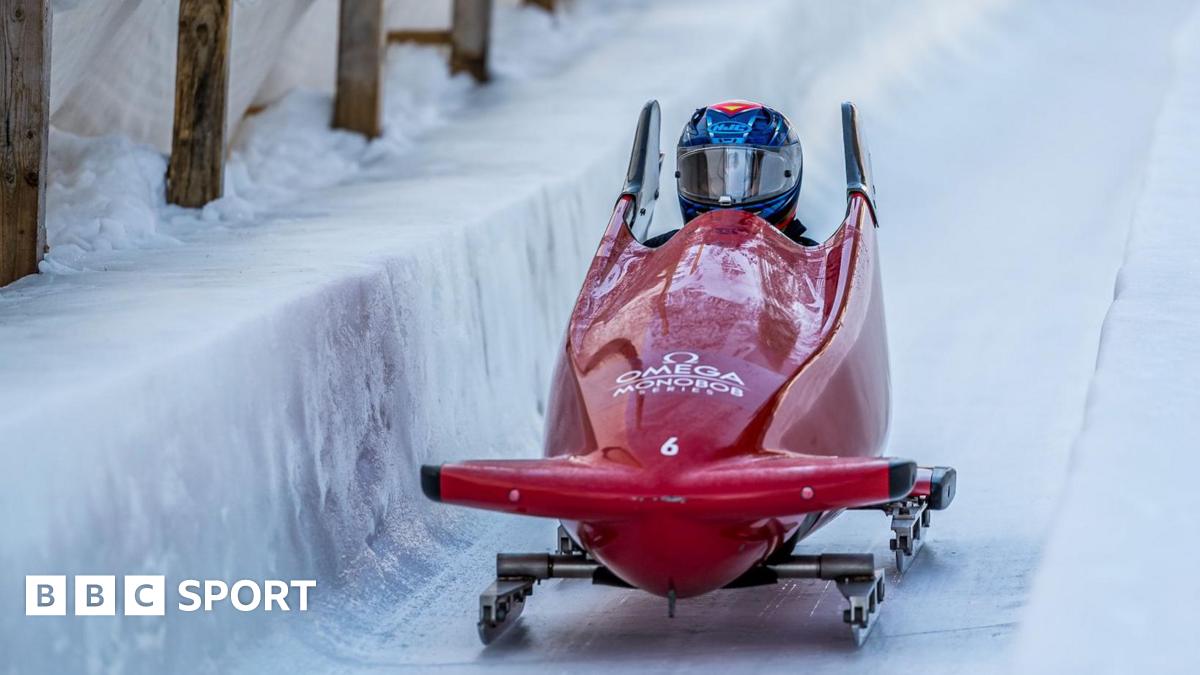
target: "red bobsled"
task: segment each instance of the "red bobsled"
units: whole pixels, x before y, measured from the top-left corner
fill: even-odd
[[[585,578],[597,583],[633,586],[668,598],[672,615],[675,600],[722,588],[772,583],[783,577],[834,579],[851,604],[844,617],[862,642],[883,596],[883,576],[870,555],[794,555],[795,543],[847,508],[871,507],[891,513],[897,564],[903,569],[915,553],[931,509],[946,508],[954,496],[955,473],[949,468],[920,468],[912,461],[882,456],[889,419],[889,372],[871,182],[854,106],[842,104],[849,204],[843,224],[830,239],[816,247],[797,244],[768,222],[741,210],[718,210],[694,219],[657,249],[642,244],[659,190],[659,109],[652,101],[642,111],[627,180],[579,294],[553,380],[543,459],[476,461],[421,468],[424,494],[440,502],[561,520],[560,541],[556,554],[499,554],[497,582],[481,596],[480,635],[488,643],[518,616],[534,583],[547,578]]]

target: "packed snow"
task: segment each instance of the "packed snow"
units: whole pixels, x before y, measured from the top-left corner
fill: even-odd
[[[0,290],[0,465],[12,467],[0,500],[0,566],[8,575],[161,573],[175,578],[318,578],[308,614],[170,614],[164,619],[0,616],[0,672],[341,672],[439,668],[455,671],[773,669],[836,672],[920,667],[973,672],[1124,672],[1146,662],[1160,672],[1187,671],[1185,599],[1195,598],[1185,494],[1194,392],[1196,236],[1187,221],[1196,192],[1197,12],[1194,2],[1163,0],[1151,10],[1112,3],[1082,7],[1023,1],[822,4],[766,0],[748,9],[710,0],[605,4],[594,0],[554,16],[502,6],[497,15],[494,83],[482,88],[448,74],[436,50],[392,49],[387,86],[387,134],[374,141],[327,129],[329,94],[296,90],[237,130],[223,198],[199,211],[162,203],[162,153],[127,139],[53,134],[49,199],[50,255],[41,274]],[[960,469],[959,496],[950,511],[934,514],[932,538],[909,573],[891,582],[876,634],[858,651],[846,636],[836,589],[806,581],[682,600],[671,621],[659,597],[562,581],[540,585],[514,634],[485,651],[475,640],[476,602],[500,551],[552,548],[554,523],[436,506],[421,497],[415,468],[423,462],[538,455],[548,378],[568,312],[621,182],[638,107],[649,97],[662,100],[665,148],[693,107],[728,97],[758,98],[785,110],[800,127],[806,160],[801,216],[819,237],[833,230],[844,206],[837,103],[852,98],[864,113],[878,189],[895,401],[891,453]],[[875,513],[848,513],[805,544],[806,552],[868,550],[887,561],[887,521]],[[1167,579],[1175,624],[1161,632],[1162,596],[1147,580]],[[0,586],[0,603],[15,608],[24,589],[16,582]],[[658,228],[678,218],[665,191]]]

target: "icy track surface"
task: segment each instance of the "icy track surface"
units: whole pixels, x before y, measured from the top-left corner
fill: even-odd
[[[1144,187],[1138,199],[1129,242],[1104,326],[1084,427],[1072,450],[1070,477],[1020,632],[1019,666],[1058,671],[1190,672],[1200,668],[1200,652],[1195,645],[1195,609],[1200,602],[1200,584],[1195,577],[1196,535],[1193,478],[1200,473],[1198,395],[1200,388],[1200,230],[1195,226],[1200,207],[1200,187],[1196,181],[1200,139],[1200,13],[1198,8],[1175,36],[1173,81],[1155,127]],[[1075,616],[1071,621],[1062,621],[1067,606]]]
[[[450,120],[383,157],[354,154],[342,186],[315,186],[302,198],[254,203],[238,226],[170,230],[180,245],[106,253],[81,247],[67,274],[47,274],[0,291],[0,463],[8,469],[1,499],[0,672],[106,672],[602,671],[772,670],[840,673],[939,668],[948,672],[1072,671],[1082,650],[1103,647],[1087,672],[1127,671],[1152,634],[1163,585],[1134,549],[1149,539],[1129,534],[1124,546],[1104,547],[1107,529],[1158,518],[1155,550],[1182,556],[1175,578],[1195,597],[1185,503],[1139,501],[1153,474],[1182,489],[1167,458],[1193,449],[1169,433],[1141,443],[1136,424],[1186,430],[1197,410],[1195,387],[1171,388],[1172,408],[1150,412],[1160,382],[1194,369],[1182,350],[1195,348],[1195,161],[1196,57],[1192,2],[1062,4],[1015,0],[967,3],[759,3],[765,21],[746,22],[744,6],[701,0],[622,10],[625,23],[564,67],[462,93]],[[436,506],[421,498],[415,469],[421,462],[537,454],[549,371],[572,300],[620,184],[637,109],[646,98],[662,98],[666,143],[694,106],[730,96],[760,98],[791,112],[807,143],[803,218],[824,236],[843,208],[837,103],[853,98],[864,112],[876,171],[896,407],[890,453],[959,468],[960,493],[951,511],[935,514],[930,542],[904,578],[892,576],[879,625],[865,648],[854,650],[840,621],[841,599],[835,588],[811,581],[682,600],[672,621],[661,599],[631,591],[556,581],[539,586],[515,632],[485,651],[475,637],[477,596],[490,580],[496,551],[548,550],[555,524]],[[181,578],[318,578],[313,610],[305,615],[172,614],[163,620],[20,617],[23,574],[161,573]],[[805,543],[804,551],[872,551],[887,560],[887,520],[873,513],[849,513]],[[1105,463],[1111,456],[1146,465],[1146,479]],[[1124,613],[1108,608],[1100,584],[1117,584]],[[1131,491],[1094,513],[1117,481]],[[673,209],[669,192],[658,210],[666,227]],[[1153,341],[1138,331],[1146,319],[1156,323]],[[1159,672],[1187,661],[1164,655]],[[1052,639],[1075,621],[1067,642]]]

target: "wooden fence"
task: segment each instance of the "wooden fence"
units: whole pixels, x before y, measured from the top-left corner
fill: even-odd
[[[0,140],[0,254],[0,286],[35,272],[45,249],[45,190],[49,117],[49,79],[51,20],[46,0],[5,0],[0,37],[0,100],[3,104],[4,132]]]
[[[6,130],[0,142],[0,286],[36,271],[45,251],[45,190],[49,119],[51,13],[48,0],[3,0],[4,14],[0,21],[0,109]],[[167,201],[183,206],[198,207],[222,196],[227,123],[226,116],[233,0],[179,0],[178,40],[173,138],[167,173]],[[487,81],[493,0],[453,0],[451,24],[447,29],[430,31],[384,30],[384,0],[340,0],[336,93],[332,125],[374,137],[382,133],[383,71],[387,44],[407,42],[447,46],[452,73],[467,72],[479,82]],[[553,12],[556,0],[522,0]]]

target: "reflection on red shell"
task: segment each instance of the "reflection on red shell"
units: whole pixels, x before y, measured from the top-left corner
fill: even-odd
[[[801,247],[765,221],[741,211],[715,211],[695,219],[659,249],[648,249],[634,240],[623,223],[629,199],[620,201],[584,282],[553,381],[545,447],[548,457],[591,455],[588,461],[613,462],[645,473],[644,483],[663,486],[665,495],[676,478],[722,461],[780,452],[843,457],[877,457],[882,451],[890,414],[886,342],[873,216],[863,197],[852,194],[843,226],[825,244]],[[699,518],[650,509],[644,517],[565,523],[579,541],[620,578],[650,592],[686,597],[722,587],[765,558],[807,521],[802,512],[792,517],[745,521],[735,516]]]

